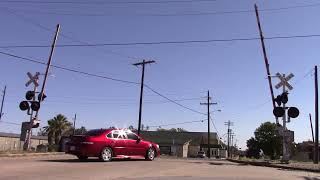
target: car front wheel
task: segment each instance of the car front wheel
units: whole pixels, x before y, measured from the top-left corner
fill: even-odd
[[[102,151],[100,157],[101,160],[105,162],[108,162],[112,160],[112,153],[113,153],[111,148],[109,147],[105,147]]]
[[[155,152],[154,148],[149,148],[147,151],[146,156],[146,160],[152,161],[153,159],[154,161],[155,156]]]

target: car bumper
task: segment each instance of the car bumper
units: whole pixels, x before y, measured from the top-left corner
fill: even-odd
[[[91,145],[75,144],[69,144],[71,145],[66,145],[65,152],[66,154],[70,154],[78,156],[85,156],[92,157],[99,156],[99,153],[91,147],[89,146]]]

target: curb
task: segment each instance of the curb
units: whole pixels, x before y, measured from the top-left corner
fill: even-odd
[[[292,170],[306,171],[311,172],[315,172],[319,173],[320,172],[320,168],[318,169],[309,168],[297,167],[288,166],[276,164],[272,164],[268,162],[255,162],[245,161],[230,159],[226,159],[231,162],[243,164],[257,166],[270,167],[274,168],[278,168]]]
[[[38,156],[42,156],[57,155],[63,155],[66,153],[62,152],[52,152],[50,153],[29,153],[13,154],[0,154],[0,158],[3,157],[29,157]]]

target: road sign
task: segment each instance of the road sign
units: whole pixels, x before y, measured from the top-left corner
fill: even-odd
[[[294,74],[290,73],[287,77],[283,77],[280,73],[276,73],[276,75],[280,80],[280,82],[274,87],[277,89],[278,89],[284,85],[290,90],[294,89],[293,88],[291,85],[291,84],[288,83],[289,80],[294,77]]]
[[[37,73],[33,76],[29,71],[27,74],[30,80],[25,84],[27,88],[32,82],[37,88],[39,85],[37,81],[39,78],[40,73],[39,72],[35,72]]]

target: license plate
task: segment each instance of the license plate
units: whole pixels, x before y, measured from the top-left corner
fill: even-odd
[[[75,146],[70,146],[70,150],[73,151],[76,149]]]

